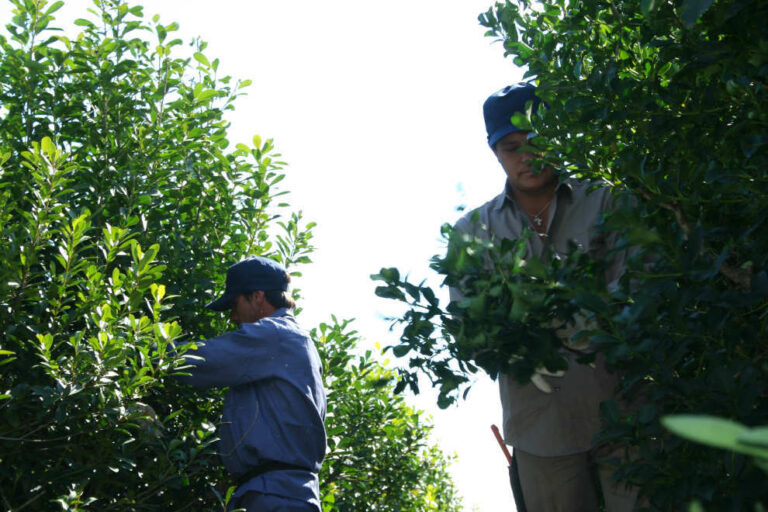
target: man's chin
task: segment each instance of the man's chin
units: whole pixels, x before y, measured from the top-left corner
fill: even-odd
[[[542,194],[550,191],[551,185],[553,184],[553,180],[539,175],[534,175],[532,174],[528,176],[521,176],[521,178],[518,182],[517,190],[524,193],[534,195]]]

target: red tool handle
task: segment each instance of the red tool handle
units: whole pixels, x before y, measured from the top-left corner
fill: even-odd
[[[496,438],[496,439],[500,446],[508,462],[508,465],[512,466],[512,458],[507,447],[504,442],[497,426],[492,424],[491,428]]]

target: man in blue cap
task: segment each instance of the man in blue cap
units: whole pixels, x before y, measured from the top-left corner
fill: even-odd
[[[607,512],[632,511],[635,499],[634,493],[614,484],[609,478],[613,469],[600,464],[594,472],[596,461],[601,455],[593,444],[592,438],[600,429],[599,403],[614,397],[617,379],[605,369],[602,358],[598,357],[595,367],[578,364],[570,351],[568,371],[552,374],[540,369],[527,385],[519,385],[512,376],[502,374],[499,378],[505,442],[513,446],[523,501],[528,512],[598,512],[598,502],[593,475],[598,472]],[[532,234],[527,240],[528,257],[540,257],[551,250],[565,257],[572,241],[581,249],[602,258],[615,241],[612,237],[595,231],[594,226],[611,204],[610,190],[605,186],[589,191],[595,185],[570,178],[561,181],[550,166],[535,171],[530,160],[535,157],[530,151],[535,134],[511,123],[514,115],[534,111],[540,103],[534,84],[523,82],[508,86],[492,94],[484,104],[483,109],[489,145],[506,174],[506,183],[501,194],[461,218],[455,226],[456,230],[483,238],[522,239],[526,230]],[[618,279],[623,271],[623,261],[617,257],[608,268],[606,279],[609,283]],[[451,290],[452,301],[461,298],[457,290]],[[564,342],[569,343],[568,334],[564,334]]]
[[[220,453],[226,468],[239,484],[232,497],[230,509],[243,508],[249,512],[320,512],[318,475],[326,449],[325,419],[326,399],[321,376],[321,362],[311,339],[298,325],[290,311],[296,305],[287,292],[290,277],[279,263],[263,257],[250,257],[231,266],[227,272],[225,294],[205,307],[217,311],[230,310],[230,319],[238,329],[198,344],[197,350],[186,352],[190,375],[181,378],[187,383],[200,388],[227,387],[222,421],[219,427]]]

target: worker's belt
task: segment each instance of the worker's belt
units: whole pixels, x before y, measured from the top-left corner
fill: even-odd
[[[279,470],[298,470],[315,473],[310,469],[304,467],[292,464],[276,461],[265,461],[243,475],[237,479],[238,486],[242,485],[254,478],[268,472]]]

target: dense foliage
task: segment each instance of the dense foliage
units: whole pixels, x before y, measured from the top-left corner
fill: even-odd
[[[521,384],[535,378],[539,372],[556,372],[568,368],[563,350],[573,353],[577,360],[587,364],[594,361],[594,352],[579,350],[588,345],[581,308],[599,303],[601,294],[605,292],[604,265],[573,249],[569,257],[554,256],[545,264],[541,260],[527,258],[526,240],[486,239],[460,233],[445,224],[443,234],[448,248],[445,255],[433,257],[431,268],[444,277],[444,284],[460,292],[463,298],[442,308],[436,294],[429,285],[412,283],[400,277],[398,269],[386,268],[371,278],[385,283],[375,289],[378,296],[406,302],[409,308],[397,323],[405,323],[400,344],[391,348],[396,357],[418,351],[409,358],[410,371],[401,372],[397,392],[408,386],[413,392],[419,393],[419,373],[426,374],[439,389],[438,405],[444,408],[455,402],[462,388],[466,397],[473,374],[480,368],[495,379],[501,373],[512,374]],[[536,385],[547,386],[540,379]]]
[[[171,375],[183,370],[178,354],[167,350],[173,340],[199,340],[228,328],[225,317],[201,309],[219,289],[227,264],[249,254],[263,254],[281,260],[293,274],[310,259],[312,227],[276,200],[283,167],[271,141],[253,138],[253,145],[229,145],[225,115],[247,83],[216,75],[219,62],[206,57],[204,41],[194,41],[191,57],[178,57],[182,41],[172,36],[177,24],[143,20],[142,8],[117,0],[94,0],[90,15],[75,22],[82,32],[70,37],[54,27],[54,14],[64,2],[12,0],[13,16],[0,40],[0,332],[0,488],[0,507],[4,510],[219,510],[232,486],[215,452],[215,436],[223,396],[220,391],[198,392],[179,383]],[[417,483],[413,510],[432,510],[429,484],[450,488],[441,454],[421,448],[426,432],[418,416],[396,400],[379,420],[405,420],[410,438],[397,446],[418,450],[404,459],[408,467],[388,464],[393,486],[403,483],[397,471],[419,465],[426,473]],[[354,344],[341,334],[324,341],[324,351],[335,359],[327,365],[334,400],[340,404],[354,381],[344,373],[355,368],[342,354]],[[347,500],[344,480],[346,459],[337,456],[329,466],[339,480],[328,493],[340,504]],[[336,414],[333,421],[337,443],[354,422],[367,419]],[[378,480],[355,483],[354,492],[372,496],[381,491]],[[364,430],[354,432],[356,444],[374,447],[387,439],[367,436]],[[381,387],[374,396],[387,405],[387,387]],[[365,390],[354,386],[349,392],[356,396]]]
[[[479,18],[490,36],[503,40],[505,52],[535,80],[547,107],[530,116],[543,162],[556,166],[562,175],[605,180],[624,198],[599,227],[617,234],[619,250],[630,250],[626,273],[616,289],[597,289],[583,281],[599,263],[586,258],[570,259],[558,269],[548,260],[535,265],[500,267],[495,278],[500,290],[478,287],[473,300],[495,307],[495,292],[511,299],[529,331],[555,330],[560,312],[567,312],[566,298],[589,327],[581,330],[622,376],[621,395],[637,405],[627,411],[614,402],[603,403],[605,426],[597,440],[621,444],[634,454],[614,476],[641,486],[648,507],[668,511],[696,499],[708,510],[752,510],[758,502],[768,503],[767,479],[753,459],[692,444],[666,432],[659,419],[670,413],[694,413],[725,417],[747,426],[764,424],[768,415],[768,243],[766,186],[768,182],[768,2],[757,0],[644,0],[621,2],[588,0],[497,3]],[[415,371],[423,370],[448,393],[466,381],[475,364],[488,365],[475,357],[487,348],[530,359],[526,372],[540,365],[555,367],[559,342],[536,354],[522,353],[508,343],[480,340],[480,345],[461,349],[471,338],[454,338],[463,331],[450,322],[483,321],[488,334],[498,326],[492,315],[475,315],[469,300],[446,309],[435,302],[433,290],[404,281],[394,269],[383,269],[376,277],[384,282],[377,293],[410,303],[398,356],[410,354],[411,369],[404,370],[404,384],[412,383]],[[432,265],[450,281],[450,272],[461,272],[463,263],[448,253]],[[527,296],[515,296],[514,288],[525,282],[537,283]],[[514,263],[513,248],[493,248]],[[465,251],[472,255],[472,240]]]
[[[409,407],[401,395],[393,395],[395,373],[374,358],[370,350],[358,355],[360,339],[355,331],[350,330],[348,321],[337,323],[321,324],[312,334],[324,362],[324,374],[329,406],[326,423],[329,449],[320,477],[325,490],[324,511],[359,511],[363,510],[417,512],[448,512],[461,510],[460,500],[447,472],[448,461],[436,447],[426,443],[431,427],[426,424],[423,414]]]

